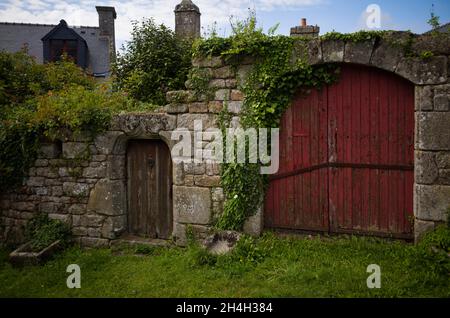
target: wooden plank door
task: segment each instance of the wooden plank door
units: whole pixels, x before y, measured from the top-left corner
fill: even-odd
[[[280,133],[280,168],[277,174],[270,177],[270,185],[266,196],[265,215],[265,226],[269,228],[296,229],[311,231],[328,231],[328,168],[326,163],[328,159],[327,142],[327,96],[326,89],[320,91],[314,90],[305,99],[300,93],[295,99],[293,104],[282,117]]]
[[[330,231],[340,233],[355,233],[404,238],[412,238],[413,194],[414,172],[414,88],[412,84],[390,73],[377,69],[354,65],[347,65],[342,68],[340,81],[328,89],[329,107],[328,117],[329,125],[330,153],[329,194],[330,216]]]
[[[363,234],[408,238],[412,237],[414,162],[414,85],[393,74],[380,70],[354,65],[343,65],[338,83],[320,90],[314,90],[305,97],[298,95],[284,115],[280,127],[280,171],[270,178],[270,183],[265,202],[265,226],[269,228]]]
[[[165,143],[159,140],[133,140],[128,143],[127,154],[128,196],[128,230],[130,234],[153,238],[169,239],[172,232],[172,164],[169,150]]]

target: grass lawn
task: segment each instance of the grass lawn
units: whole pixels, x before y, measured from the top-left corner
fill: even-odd
[[[324,238],[320,239],[278,238],[269,234],[258,240],[247,239],[229,256],[214,257],[203,252],[198,247],[180,248],[137,248],[143,255],[136,255],[136,250],[127,249],[119,251],[103,250],[84,250],[74,247],[67,250],[43,266],[13,269],[7,261],[7,250],[0,250],[0,297],[450,297],[450,282],[448,273],[439,275],[424,261],[417,257],[414,246],[400,242],[391,242],[368,238]],[[78,264],[81,268],[81,289],[67,289],[66,284],[66,269],[69,264]],[[370,274],[366,272],[368,264],[378,264],[381,268],[382,289],[368,289],[365,282]]]

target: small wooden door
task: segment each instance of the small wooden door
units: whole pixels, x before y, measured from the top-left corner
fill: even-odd
[[[278,174],[271,176],[265,204],[265,225],[269,228],[339,233],[366,234],[412,239],[412,227],[410,221],[413,216],[414,150],[414,85],[391,73],[367,67],[354,65],[343,65],[339,82],[321,90],[314,90],[307,96],[298,95],[282,118],[280,134],[280,168]]]
[[[172,232],[172,164],[169,150],[165,143],[159,140],[134,140],[129,142],[127,152],[128,198],[128,230],[130,234],[152,238],[169,239]]]

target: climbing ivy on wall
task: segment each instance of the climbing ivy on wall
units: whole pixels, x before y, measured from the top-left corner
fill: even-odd
[[[329,64],[312,66],[301,60],[297,61],[292,59],[295,39],[285,36],[273,35],[273,30],[267,34],[256,27],[256,21],[252,16],[246,21],[233,26],[234,34],[228,38],[213,37],[206,40],[201,40],[194,44],[194,55],[200,57],[215,56],[219,55],[236,67],[243,56],[252,56],[255,60],[254,68],[245,83],[239,83],[246,97],[243,107],[241,121],[242,128],[275,128],[279,127],[281,117],[289,105],[293,96],[300,87],[317,88],[330,84],[337,80],[338,66]],[[241,230],[247,218],[256,213],[262,202],[267,184],[267,178],[260,174],[260,164],[253,164],[223,163],[221,171],[221,180],[226,198],[223,212],[217,223],[217,228],[227,230]],[[220,122],[222,129],[228,128],[230,118],[225,109],[220,117]]]

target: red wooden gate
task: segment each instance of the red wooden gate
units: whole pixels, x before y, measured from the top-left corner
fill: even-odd
[[[338,83],[320,90],[313,90],[307,97],[297,96],[282,118],[280,134],[280,170],[271,179],[265,202],[265,224],[267,228],[363,234],[404,238],[411,238],[412,232],[414,164],[414,88],[412,84],[391,73],[367,67],[352,65],[343,65]]]

